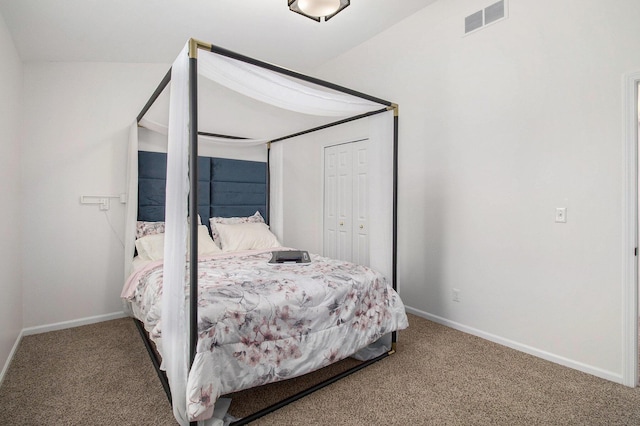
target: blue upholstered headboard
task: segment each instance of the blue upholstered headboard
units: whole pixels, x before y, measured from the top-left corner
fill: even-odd
[[[211,157],[198,157],[198,210],[204,224],[209,225],[208,218],[216,216],[223,217],[249,216],[258,211],[267,220],[267,164],[262,162],[226,159]],[[165,209],[166,163],[166,153],[138,151],[138,221],[164,221]]]

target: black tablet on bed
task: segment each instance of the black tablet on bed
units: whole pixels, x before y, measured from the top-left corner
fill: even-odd
[[[289,251],[274,251],[270,260],[269,261],[270,264],[276,264],[291,263],[304,264],[312,262],[307,251],[291,250]]]

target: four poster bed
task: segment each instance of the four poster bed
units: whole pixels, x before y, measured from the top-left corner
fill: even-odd
[[[227,411],[219,396],[305,374],[351,356],[364,361],[343,373],[232,424],[245,424],[394,353],[397,331],[408,326],[403,304],[396,291],[397,153],[397,105],[191,39],[136,120],[138,124],[168,133],[168,153],[138,151],[137,128],[132,128],[129,161],[129,196],[125,258],[127,279],[121,296],[127,301],[172,404],[178,423],[223,424],[218,411]],[[370,182],[371,203],[379,202],[379,193],[387,194],[380,204],[392,205],[388,213],[372,213],[372,268],[312,254],[309,263],[270,263],[274,253],[293,250],[282,246],[282,195],[273,182],[284,161],[272,159],[272,144],[377,115],[384,116],[388,125],[371,126],[370,139],[383,148],[373,156],[372,166],[385,172]],[[281,137],[253,140],[198,130],[198,73],[204,68],[207,77],[262,102],[290,109],[289,99],[278,98],[284,90],[305,99],[301,112],[329,117],[330,121]],[[267,145],[266,162],[198,156],[198,139],[211,138],[226,144]],[[167,131],[143,117],[171,81],[171,93]],[[272,90],[262,85],[258,93],[249,93],[230,78],[244,72],[277,86]],[[319,100],[319,105],[305,100],[308,95]]]

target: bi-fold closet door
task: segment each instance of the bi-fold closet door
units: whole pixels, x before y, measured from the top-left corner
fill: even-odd
[[[345,260],[364,265],[369,265],[369,256],[368,169],[367,140],[324,147],[324,210],[323,239],[324,255],[328,257]]]

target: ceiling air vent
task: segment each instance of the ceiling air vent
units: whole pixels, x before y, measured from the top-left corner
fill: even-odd
[[[506,18],[506,0],[501,0],[485,8],[470,15],[465,18],[465,35],[478,30],[488,25]]]

